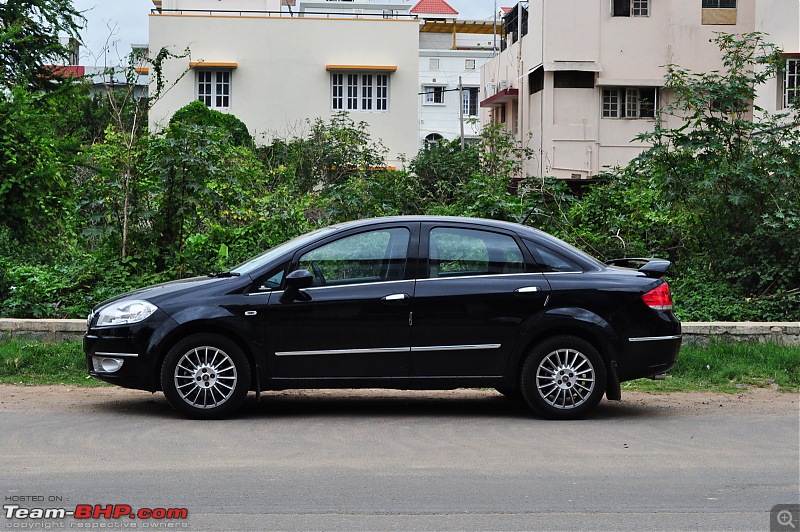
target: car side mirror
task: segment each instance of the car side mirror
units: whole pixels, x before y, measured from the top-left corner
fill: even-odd
[[[307,270],[303,269],[299,269],[292,272],[287,275],[285,281],[286,287],[283,294],[280,299],[280,303],[288,303],[299,299],[306,300],[310,299],[308,295],[301,292],[299,290],[312,286],[313,282],[313,274]]]

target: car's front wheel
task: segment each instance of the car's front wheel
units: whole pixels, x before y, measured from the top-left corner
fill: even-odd
[[[215,419],[227,416],[236,410],[244,400],[249,389],[250,377],[250,365],[240,348],[232,341],[224,336],[213,334],[197,334],[188,337],[176,344],[168,353],[164,360],[161,371],[161,379],[162,389],[170,405],[185,416],[195,419]]]
[[[604,361],[595,347],[583,339],[570,336],[559,336],[542,341],[531,352],[523,365],[520,386],[523,398],[528,405],[542,416],[552,419],[573,419],[580,418],[597,406],[605,390],[606,378],[606,369]]]

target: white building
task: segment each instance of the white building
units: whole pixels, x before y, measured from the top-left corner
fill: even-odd
[[[504,50],[482,68],[482,106],[491,109],[491,121],[504,124],[538,154],[525,170],[528,175],[570,178],[587,178],[609,167],[626,164],[648,146],[632,140],[636,135],[653,128],[655,111],[671,97],[662,87],[667,64],[675,64],[694,72],[718,70],[722,65],[719,49],[713,41],[716,32],[743,33],[761,29],[780,36],[777,43],[793,53],[788,59],[795,69],[789,76],[786,87],[798,87],[797,62],[791,63],[798,55],[798,2],[785,0],[532,0],[506,13]],[[763,91],[763,99],[775,108],[784,88],[777,80]],[[667,128],[679,125],[674,117],[667,117]]]
[[[409,11],[420,18],[419,49],[419,146],[423,147],[426,142],[435,142],[443,139],[452,140],[463,136],[468,140],[475,138],[480,134],[480,69],[493,55],[496,31],[493,22],[466,20],[458,19],[458,12],[444,0],[421,0]]]
[[[765,39],[783,50],[786,60],[784,73],[778,77],[770,80],[760,88],[755,104],[769,113],[784,112],[793,98],[800,98],[800,1],[774,0],[757,0],[756,4],[755,25],[755,30],[767,34]]]
[[[164,65],[166,80],[176,82],[153,106],[150,116],[152,130],[165,125],[174,112],[194,100],[204,101],[210,108],[234,114],[246,124],[256,139],[290,136],[303,133],[306,119],[326,118],[345,110],[354,120],[368,122],[372,138],[381,139],[389,150],[389,164],[397,165],[403,156],[413,157],[417,150],[418,34],[419,22],[414,17],[384,13],[381,7],[374,13],[357,12],[350,2],[325,2],[326,13],[317,14],[311,2],[291,11],[277,0],[154,0],[158,9],[150,18],[150,50],[155,51],[165,47],[177,53],[189,48],[192,56],[168,61]],[[345,10],[335,12],[336,3]]]

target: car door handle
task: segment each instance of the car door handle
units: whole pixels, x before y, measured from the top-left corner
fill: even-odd
[[[530,286],[528,287],[524,287],[518,288],[513,292],[520,294],[524,294],[538,292],[541,290],[538,286]]]
[[[410,296],[404,293],[400,293],[396,294],[391,294],[383,297],[381,301],[391,304],[401,304],[406,301],[410,299]]]

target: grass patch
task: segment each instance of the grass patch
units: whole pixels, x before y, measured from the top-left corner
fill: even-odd
[[[680,391],[706,391],[730,393],[740,391],[744,388],[775,386],[781,391],[796,392],[800,389],[800,347],[792,347],[767,344],[733,343],[712,342],[707,347],[687,346],[682,347],[675,367],[669,371],[666,381],[655,381],[644,379],[622,383],[623,390],[633,390],[659,392]]]
[[[48,342],[32,340],[12,340],[0,341],[0,383],[32,385],[39,384],[70,384],[88,386],[94,386],[100,384],[99,380],[87,376],[85,357],[80,341]]]
[[[683,346],[676,365],[670,372],[666,381],[655,381],[643,379],[623,383],[623,389],[653,392],[691,391],[736,392],[751,386],[760,387],[777,386],[780,391],[795,392],[800,391],[800,347],[789,347],[770,344],[727,343],[713,342],[707,347]],[[105,385],[101,381],[87,376],[81,341],[67,341],[56,343],[28,340],[0,340],[0,383],[32,385],[39,384],[66,384],[88,386]]]

